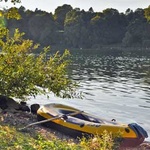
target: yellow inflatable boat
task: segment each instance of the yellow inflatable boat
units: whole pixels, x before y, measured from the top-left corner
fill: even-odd
[[[144,139],[148,137],[147,133],[142,127],[135,123],[127,124],[122,124],[118,123],[114,120],[110,121],[103,119],[95,117],[89,114],[72,107],[60,104],[56,104],[52,103],[53,104],[48,104],[40,107],[37,112],[37,116],[39,121],[44,120],[48,120],[43,124],[46,126],[52,128],[65,134],[76,138],[77,137],[87,136],[92,135],[101,135],[105,130],[112,133],[112,134],[121,133],[121,140],[122,138],[121,146],[132,147],[139,145],[144,141]]]

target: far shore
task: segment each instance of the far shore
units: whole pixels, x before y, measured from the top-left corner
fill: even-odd
[[[143,55],[147,54],[145,55],[150,55],[150,47],[141,47],[137,46],[131,47],[126,47],[119,45],[109,45],[107,46],[97,46],[90,48],[81,48],[83,47],[78,48],[66,47],[55,46],[51,46],[51,50],[50,53],[53,52],[59,51],[62,52],[66,49],[67,49],[72,53],[70,54],[79,53],[81,52],[82,53],[86,52],[86,54],[98,53],[107,54],[105,55],[110,54],[135,54],[139,55],[143,54]]]

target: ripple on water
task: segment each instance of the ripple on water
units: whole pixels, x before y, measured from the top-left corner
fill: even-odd
[[[86,54],[82,55],[82,54],[75,57],[74,64],[72,67],[72,79],[80,83],[79,91],[83,92],[85,96],[82,101],[78,99],[68,100],[60,99],[53,96],[50,98],[51,100],[39,96],[38,99],[41,100],[42,98],[42,103],[56,102],[60,102],[66,104],[79,108],[105,118],[111,119],[115,117],[119,122],[129,122],[127,123],[135,122],[140,123],[150,135],[150,121],[149,116],[150,108],[149,103],[150,105],[150,85],[144,82],[146,76],[145,72],[149,71],[150,63],[150,58],[142,56],[135,57],[127,56],[103,56],[100,54],[96,53],[96,55],[92,54],[90,56]],[[37,103],[37,99],[34,101]]]

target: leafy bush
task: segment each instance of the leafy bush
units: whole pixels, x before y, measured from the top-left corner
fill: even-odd
[[[32,40],[24,39],[23,38],[24,33],[20,33],[17,28],[12,36],[9,31],[5,28],[0,28],[0,46],[1,50],[0,59],[0,94],[5,96],[18,98],[20,99],[24,99],[28,96],[35,96],[38,94],[47,94],[52,91],[56,96],[63,97],[73,97],[77,95],[75,91],[77,84],[68,77],[67,72],[67,68],[69,64],[69,57],[70,53],[67,49],[61,56],[58,52],[53,55],[48,55],[49,47],[45,47],[39,55],[35,55],[33,52],[40,46],[38,44],[34,44]]]
[[[88,138],[88,139],[84,137],[81,139],[80,140],[80,145],[82,149],[89,150],[113,150],[118,148],[119,147],[119,143],[116,139],[120,137],[121,136],[120,133],[115,134],[117,135],[112,135],[114,134],[107,132],[109,131],[104,131],[102,134],[102,136],[96,135],[94,137]]]

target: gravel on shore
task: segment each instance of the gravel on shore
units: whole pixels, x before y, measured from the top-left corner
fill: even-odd
[[[46,138],[51,139],[57,139],[71,141],[77,142],[76,140],[59,132],[52,130],[54,129],[47,128],[41,125],[42,124],[34,125],[24,129],[26,126],[32,123],[38,122],[36,113],[34,114],[27,112],[17,111],[13,112],[9,111],[2,111],[4,112],[0,112],[0,123],[4,124],[2,125],[7,125],[14,126],[17,130],[21,132],[25,132],[31,134],[31,135],[35,133],[39,133]]]

